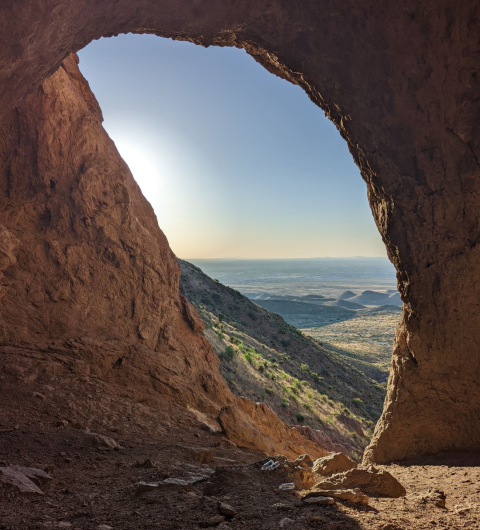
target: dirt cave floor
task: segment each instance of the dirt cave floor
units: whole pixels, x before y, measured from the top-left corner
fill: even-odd
[[[39,428],[30,423],[0,428],[0,466],[13,465],[36,467],[46,470],[54,479],[42,487],[44,495],[22,495],[13,487],[0,482],[0,530],[35,529],[108,530],[193,529],[210,527],[235,529],[320,528],[327,530],[360,529],[380,529],[387,530],[480,528],[480,455],[446,455],[404,465],[392,465],[387,468],[407,489],[407,497],[398,499],[371,498],[369,507],[340,502],[332,506],[306,506],[301,503],[299,493],[277,490],[282,480],[282,471],[265,473],[254,463],[265,456],[237,449],[220,434],[184,429],[181,434],[173,432],[159,443],[141,444],[117,439],[122,448],[113,449],[95,441],[88,432],[60,423]],[[187,478],[207,476],[190,488],[171,487],[138,493],[137,488],[140,481],[149,483],[170,478]],[[429,502],[425,492],[440,488],[446,495],[446,508],[440,508]],[[218,505],[223,502],[233,508],[233,514],[222,515]]]

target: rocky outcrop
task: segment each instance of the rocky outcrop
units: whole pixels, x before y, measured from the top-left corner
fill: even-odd
[[[406,495],[406,490],[398,481],[395,477],[385,470],[380,470],[370,467],[370,469],[351,469],[345,472],[332,475],[331,477],[323,480],[315,485],[316,490],[324,491],[331,490],[358,489],[371,496],[377,496],[395,498],[401,497]]]
[[[170,302],[154,302],[152,318],[146,308],[148,296],[140,294],[134,307],[124,306],[120,288],[112,289],[122,268],[132,272],[143,251],[131,238],[123,244],[121,234],[110,233],[102,209],[121,219],[127,207],[127,196],[136,196],[131,208],[140,205],[139,191],[117,182],[104,196],[102,169],[93,182],[88,159],[63,157],[64,167],[59,172],[58,162],[40,179],[32,170],[39,163],[48,165],[48,157],[66,153],[62,146],[74,140],[79,120],[65,118],[57,132],[56,149],[27,150],[17,157],[18,130],[40,123],[9,113],[59,68],[63,59],[96,38],[124,32],[147,32],[206,45],[242,47],[268,70],[302,87],[332,120],[347,143],[367,185],[373,215],[398,275],[399,288],[404,304],[401,322],[398,326],[385,409],[365,459],[381,462],[449,449],[477,449],[480,445],[480,408],[479,365],[480,319],[478,304],[480,233],[478,214],[480,199],[480,86],[479,59],[480,5],[476,2],[437,0],[394,2],[348,1],[282,2],[275,0],[248,2],[149,0],[21,0],[3,2],[0,8],[0,108],[5,120],[1,150],[10,153],[2,169],[4,194],[22,206],[17,215],[36,222],[36,232],[71,222],[75,235],[66,251],[61,232],[36,250],[27,270],[17,266],[15,274],[33,277],[36,260],[53,257],[58,281],[47,281],[40,272],[37,279],[28,283],[29,297],[42,307],[42,282],[48,283],[47,297],[59,304],[44,331],[42,317],[30,325],[22,309],[15,310],[16,326],[22,336],[42,335],[76,328],[78,333],[96,334],[103,328],[109,341],[117,335],[116,317],[124,311],[134,316],[128,325],[147,345],[179,351],[187,345],[181,332],[186,323],[173,306],[179,300],[174,290],[178,274],[165,243],[160,267],[145,266],[141,292],[150,291],[154,282],[162,287],[156,296]],[[162,369],[186,373],[185,388],[198,388],[198,359],[212,358],[200,341],[190,351],[189,366],[177,355],[165,356]],[[107,241],[103,257],[112,281],[96,283],[81,258],[93,233]],[[51,201],[70,186],[69,200],[82,203],[79,215],[71,216],[60,207],[56,215],[42,205],[38,193]],[[164,236],[141,217],[138,223],[127,216],[140,240],[160,240]],[[40,117],[46,126],[57,115],[54,103]],[[84,314],[79,320],[69,306],[69,300],[81,301]],[[105,319],[94,317],[114,305],[110,327],[104,328]],[[90,290],[95,287],[105,294],[96,307]],[[206,377],[205,386],[220,385],[217,375]],[[100,112],[87,97],[84,104],[94,114]],[[110,242],[117,241],[123,252],[118,256]],[[17,300],[21,309],[23,294],[20,289]],[[27,249],[36,249],[34,236]],[[13,300],[13,286],[5,296]]]
[[[240,445],[296,456],[306,453],[318,456],[325,452],[318,445],[281,422],[268,407],[234,397],[219,372],[219,360],[202,333],[204,325],[191,304],[179,292],[180,269],[164,235],[159,228],[152,208],[142,195],[129,170],[102,126],[102,114],[94,97],[78,69],[76,56],[70,56],[36,93],[28,96],[22,105],[4,118],[0,131],[0,192],[2,197],[0,237],[0,259],[3,324],[0,328],[1,370],[18,376],[26,371],[11,352],[34,351],[38,367],[59,361],[80,377],[100,379],[136,403],[149,403],[160,412],[176,406],[172,420],[179,424],[195,415],[199,423],[216,425],[217,414],[229,407],[244,419],[246,432],[223,421],[225,434]],[[89,410],[86,401],[94,399],[81,389],[76,395],[77,407]],[[92,441],[116,448],[116,441],[91,433]],[[257,432],[259,436],[251,438],[251,431]]]
[[[357,463],[355,462],[346,455],[342,453],[334,453],[318,459],[314,462],[312,470],[315,473],[325,476],[329,476],[333,474],[344,472],[357,467]]]
[[[223,408],[218,417],[222,430],[230,440],[240,447],[263,450],[266,454],[282,454],[290,458],[296,458],[300,454],[307,453],[315,458],[328,454],[328,450],[321,445],[313,442],[308,438],[302,435],[296,427],[289,427],[282,423],[267,405],[239,397],[235,406],[228,406]]]

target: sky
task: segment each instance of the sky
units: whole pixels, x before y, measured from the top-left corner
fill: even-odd
[[[367,199],[366,187],[344,141],[334,126],[300,88],[269,73],[242,50],[231,48],[202,47],[148,35],[123,35],[93,42],[79,53],[81,68],[99,102],[105,118],[104,125],[156,213],[159,223],[176,255],[181,258],[282,258],[386,256],[386,251],[375,225]]]

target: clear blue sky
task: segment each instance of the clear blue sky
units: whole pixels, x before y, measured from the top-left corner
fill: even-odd
[[[335,128],[300,88],[270,74],[242,50],[227,48],[202,48],[189,43],[177,42],[148,35],[124,35],[94,42],[79,53],[81,70],[89,82],[103,110],[106,128],[156,212],[160,224],[177,256],[185,258],[247,257],[260,258],[284,258],[338,256],[385,256],[386,252],[374,223],[366,197],[366,187],[344,141]]]

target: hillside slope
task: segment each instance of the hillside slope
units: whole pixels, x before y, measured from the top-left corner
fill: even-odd
[[[373,426],[381,412],[385,391],[375,378],[380,379],[381,373],[374,367],[363,365],[361,372],[347,356],[326,347],[318,341],[301,333],[298,329],[288,324],[278,315],[254,303],[235,290],[225,286],[207,276],[198,267],[179,259],[182,270],[181,279],[181,291],[196,308],[207,326],[205,335],[221,359],[221,372],[234,393],[267,403],[283,420],[291,424],[306,424],[323,431],[335,443],[348,449],[354,457],[359,457],[368,442]]]

